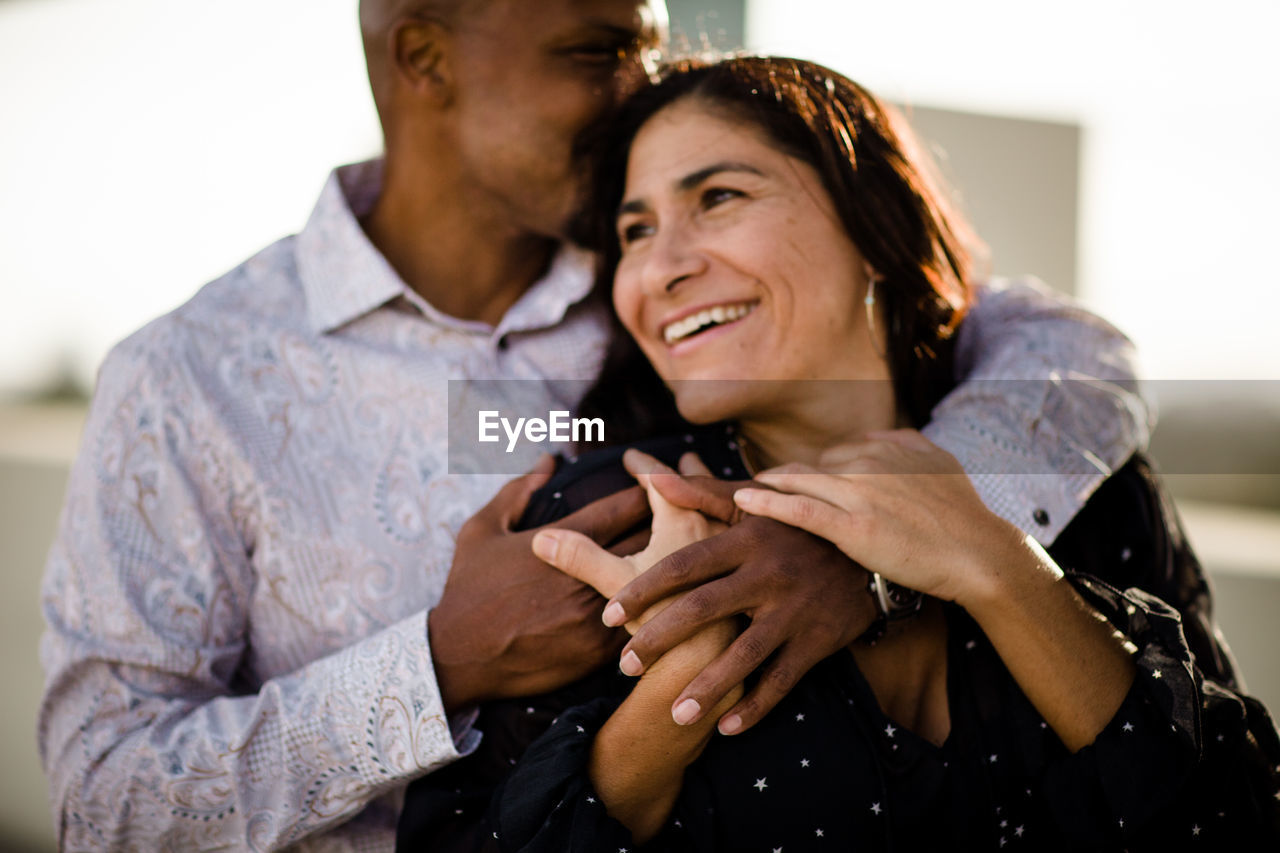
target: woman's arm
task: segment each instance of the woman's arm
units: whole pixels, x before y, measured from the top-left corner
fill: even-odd
[[[985,566],[975,566],[974,580],[956,600],[977,622],[1026,696],[1068,749],[1075,752],[1092,743],[1120,707],[1134,680],[1133,646],[1080,597],[1051,558],[1033,540],[1018,533],[995,545],[986,556]]]
[[[642,843],[656,835],[668,817],[682,788],[684,770],[700,755],[713,734],[718,718],[737,702],[742,693],[741,685],[732,690],[711,713],[688,725],[676,725],[669,710],[673,702],[688,682],[732,642],[738,632],[725,620],[705,630],[670,651],[646,671],[629,696],[599,731],[591,753],[590,776],[610,814],[630,829],[636,841]]]
[[[679,795],[685,770],[701,753],[713,733],[717,720],[742,697],[741,684],[729,692],[711,712],[686,725],[676,724],[670,708],[688,682],[732,643],[738,632],[732,622],[722,619],[672,649],[646,670],[630,694],[600,730],[592,747],[589,774],[610,815],[626,826],[638,842],[644,843],[661,829]],[[691,510],[675,507],[657,492],[647,474],[638,476],[648,492],[654,518],[650,543],[641,553],[625,558],[615,557],[581,534],[563,530],[542,531],[534,538],[533,549],[538,556],[557,568],[572,569],[574,575],[608,598],[637,575],[668,554],[707,537],[726,526]],[[671,599],[656,604],[625,627],[632,633],[665,608]]]
[[[1072,752],[1090,744],[1115,713],[1133,682],[1132,646],[1076,594],[1055,563],[1018,530],[986,509],[956,460],[912,430],[877,434],[865,444],[831,453],[830,461],[839,474],[790,465],[761,475],[756,480],[781,492],[754,489],[737,491],[735,499],[745,511],[793,524],[832,541],[854,560],[897,583],[963,606],[983,629],[1024,693]]]

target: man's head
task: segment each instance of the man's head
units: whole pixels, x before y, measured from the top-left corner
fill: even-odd
[[[576,137],[612,104],[620,91],[644,75],[643,63],[665,33],[666,11],[660,0],[361,0],[360,17],[372,88],[386,138],[389,181],[425,185],[447,181],[467,206],[515,231],[562,237],[577,200],[583,173],[572,157]]]

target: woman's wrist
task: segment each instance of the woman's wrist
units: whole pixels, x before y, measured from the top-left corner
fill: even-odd
[[[994,609],[1002,609],[1014,601],[1023,600],[1044,590],[1046,586],[1062,579],[1063,572],[1035,540],[998,517],[990,530],[976,533],[972,557],[960,560],[952,576],[955,582],[953,589],[946,597],[962,607],[979,622],[982,613]]]
[[[589,773],[610,814],[630,829],[639,843],[657,833],[669,814],[682,786],[685,769],[697,759],[713,735],[716,720],[742,697],[740,684],[697,723],[681,727],[672,720],[671,705],[688,682],[735,639],[737,630],[728,619],[708,627],[668,652],[645,671],[635,689],[597,734],[591,754]]]

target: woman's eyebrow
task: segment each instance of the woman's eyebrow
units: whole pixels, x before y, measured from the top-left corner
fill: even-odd
[[[759,169],[749,164],[738,161],[722,161],[691,173],[680,179],[677,183],[677,189],[682,192],[686,192],[695,188],[713,175],[723,172],[743,172],[763,177],[764,173]]]
[[[681,178],[676,184],[676,188],[680,193],[691,191],[714,175],[724,172],[739,172],[764,177],[764,172],[752,165],[738,161],[722,161],[697,170]],[[648,204],[642,199],[632,199],[622,203],[617,210],[617,217],[626,214],[643,212],[648,209]]]

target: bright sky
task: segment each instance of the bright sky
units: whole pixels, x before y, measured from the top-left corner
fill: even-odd
[[[5,0],[0,3],[0,96],[0,286],[7,304],[0,326],[0,393],[38,386],[67,362],[87,380],[108,346],[262,246],[301,227],[330,167],[375,153],[380,142],[360,56],[354,0],[227,0],[212,4],[154,0]],[[898,0],[877,3],[759,0],[749,5],[750,46],[824,60],[891,98],[924,105],[1077,122],[1085,128],[1079,270],[1083,297],[1137,338],[1153,376],[1184,378],[1280,377],[1280,347],[1273,345],[1280,308],[1280,278],[1274,265],[1280,189],[1280,101],[1271,90],[1280,78],[1280,55],[1271,44],[1280,28],[1280,4],[1272,0],[1222,0],[1216,3],[1080,0],[1052,5],[1011,0]]]
[[[7,306],[0,324],[0,392],[36,386],[67,361],[87,381],[110,344],[189,297],[199,287],[275,239],[302,227],[331,166],[376,154],[381,142],[366,82],[356,20],[356,0],[221,0],[215,4],[165,0],[5,0],[0,6],[0,105],[6,130],[0,135],[0,282]]]
[[[1211,4],[1179,0],[1078,0],[1045,4],[1023,0],[901,0],[867,3],[810,0],[756,0],[748,6],[747,39],[749,48],[821,60],[890,99],[926,106],[1074,122],[1083,127],[1079,276],[1081,297],[1137,340],[1148,372],[1158,378],[1279,378],[1280,273],[1275,262],[1280,230],[1280,101],[1274,90],[1280,79],[1280,4],[1273,0],[1224,0]]]

